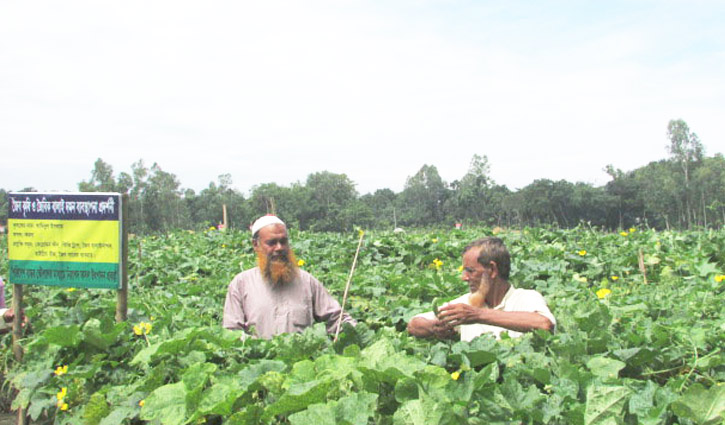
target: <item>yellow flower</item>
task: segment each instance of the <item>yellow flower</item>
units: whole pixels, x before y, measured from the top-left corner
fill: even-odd
[[[629,229],[629,233],[634,233],[636,230],[636,228],[632,227],[630,228]]]
[[[138,403],[139,406],[142,407],[145,405],[145,400],[140,400]]]
[[[138,323],[140,324],[133,326],[133,330],[136,335],[147,335],[151,332],[152,328],[153,327],[151,323],[143,322]]]
[[[364,230],[360,229],[359,228],[358,233],[359,237],[362,237],[364,234],[365,233]]]
[[[456,371],[452,373],[451,374],[451,379],[456,380],[458,380],[460,376],[460,371]]]
[[[62,401],[67,395],[67,387],[62,387],[60,392],[57,393],[57,399],[58,401]]]
[[[573,279],[579,282],[583,283],[587,283],[588,281],[588,280],[585,276],[581,276],[577,273],[576,272],[573,276]]]
[[[432,241],[433,243],[437,243],[438,241],[438,239],[437,238],[433,238]]]
[[[614,281],[618,280],[619,278],[618,276],[614,275],[610,277],[612,278],[611,279]]]
[[[216,230],[216,227],[214,226],[210,226],[210,229],[209,227],[208,231],[212,231]]]
[[[609,295],[610,295],[612,291],[610,289],[606,288],[602,288],[596,292],[596,294],[599,299],[603,299]]]
[[[68,371],[68,365],[63,365],[65,366],[58,366],[54,372],[56,376],[60,376],[67,373]]]
[[[715,277],[715,281],[718,283],[720,283],[724,281],[725,279],[725,275],[716,275]]]
[[[305,261],[301,259],[299,259],[297,263],[297,265],[301,267],[305,265]]]
[[[437,258],[435,258],[432,263],[432,265],[437,269],[435,270],[439,270],[443,264],[443,262]]]
[[[628,236],[628,233],[626,231],[622,231],[621,233],[620,231],[620,235],[624,237]]]
[[[76,288],[72,287],[71,288],[67,288],[66,291],[68,292],[72,292],[76,291]]]
[[[460,267],[459,265],[458,271],[461,272],[462,272],[464,268],[462,264]]]
[[[224,244],[222,244],[222,248],[226,248],[226,245]]]
[[[67,411],[69,407],[68,403],[62,403],[61,407],[60,405],[60,410],[63,411]]]
[[[150,318],[148,318],[152,321],[155,320],[155,316],[150,316]]]
[[[578,254],[581,256],[585,256],[587,253],[587,251],[585,250],[582,250],[578,251]]]

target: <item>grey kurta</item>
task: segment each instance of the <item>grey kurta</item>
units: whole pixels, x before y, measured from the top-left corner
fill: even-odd
[[[298,277],[288,285],[273,285],[265,281],[259,268],[257,267],[237,274],[229,285],[224,308],[223,326],[228,329],[249,331],[253,325],[257,336],[267,339],[281,333],[300,332],[317,321],[326,322],[328,333],[333,333],[341,311],[340,304],[330,295],[320,282],[306,271],[298,270]],[[346,312],[343,317],[343,322],[356,323]]]

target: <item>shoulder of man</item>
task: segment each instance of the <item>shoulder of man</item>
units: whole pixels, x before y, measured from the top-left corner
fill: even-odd
[[[507,296],[504,303],[508,308],[521,309],[525,310],[539,306],[546,307],[548,304],[545,297],[541,293],[534,289],[514,288],[510,296]]]
[[[245,270],[239,273],[233,277],[230,283],[230,286],[235,285],[239,285],[257,278],[262,275],[261,274],[258,266],[250,269]]]
[[[511,297],[523,297],[536,296],[543,297],[543,295],[538,291],[534,289],[517,288],[515,287],[514,286]]]
[[[302,269],[298,269],[298,278],[301,282],[310,284],[323,286],[321,282],[310,273]]]

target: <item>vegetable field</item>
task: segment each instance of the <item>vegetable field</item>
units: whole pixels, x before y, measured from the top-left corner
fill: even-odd
[[[130,239],[129,321],[117,324],[114,320],[115,291],[26,286],[25,305],[33,328],[22,342],[26,354],[22,365],[12,360],[10,335],[2,336],[3,391],[14,407],[23,407],[36,423],[85,424],[469,424],[723,424],[725,416],[725,231],[658,232],[639,228],[608,234],[583,227],[571,230],[530,228],[518,232],[487,228],[403,233],[366,232],[346,309],[360,322],[356,328],[346,327],[334,344],[320,324],[301,334],[279,336],[273,340],[239,339],[239,333],[220,328],[226,286],[238,271],[255,266],[248,232],[181,232]],[[480,337],[469,343],[420,340],[408,336],[404,326],[415,313],[430,310],[432,298],[451,299],[468,290],[460,279],[461,249],[471,240],[496,233],[505,240],[512,255],[512,284],[537,290],[545,296],[558,322],[556,333],[535,332],[518,339]],[[300,262],[341,301],[359,235],[292,232],[290,241]],[[6,240],[0,240],[0,275],[7,276]]]

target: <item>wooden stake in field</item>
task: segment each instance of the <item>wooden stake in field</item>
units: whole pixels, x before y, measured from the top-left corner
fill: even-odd
[[[225,230],[228,229],[227,214],[227,205],[225,204],[223,204],[223,225]]]
[[[349,289],[353,275],[363,239],[364,235],[364,231],[361,230],[360,233],[358,245],[348,279],[346,285],[341,306],[341,310],[340,315],[337,322],[336,330],[333,342],[337,342],[338,338],[345,307],[346,301],[348,295]]]
[[[646,269],[644,261],[643,251],[640,248],[638,258],[640,272],[641,272],[643,276],[643,280],[644,284],[648,284],[647,279]]]

